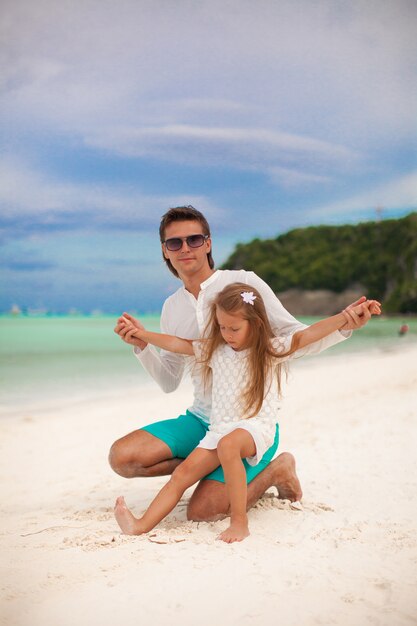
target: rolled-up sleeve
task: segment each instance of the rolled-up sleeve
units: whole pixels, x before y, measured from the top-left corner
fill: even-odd
[[[145,369],[157,383],[164,392],[169,393],[175,391],[178,387],[184,374],[185,366],[185,356],[162,350],[158,351],[154,346],[148,345],[142,350],[135,347],[134,350],[135,355]],[[162,334],[163,333],[176,335],[169,326],[169,317],[164,304],[161,315],[160,326]]]

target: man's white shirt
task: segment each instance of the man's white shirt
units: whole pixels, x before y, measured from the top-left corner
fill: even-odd
[[[202,336],[207,323],[211,304],[216,294],[229,284],[239,282],[255,287],[262,296],[273,331],[278,335],[290,335],[307,327],[294,318],[283,306],[269,286],[253,272],[242,270],[217,270],[203,283],[197,299],[183,286],[166,300],[162,309],[160,323],[161,332],[187,339],[197,339]],[[172,392],[178,387],[186,370],[190,372],[194,390],[193,404],[188,410],[209,423],[211,410],[211,389],[205,390],[199,366],[195,362],[195,358],[174,353],[163,350],[159,351],[149,344],[144,350],[134,347],[134,353],[143,366],[159,385],[164,392]],[[297,352],[299,356],[318,353],[350,336],[349,331],[336,331],[327,337]]]

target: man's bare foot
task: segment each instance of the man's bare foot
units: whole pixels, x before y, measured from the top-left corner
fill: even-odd
[[[246,521],[235,521],[231,522],[230,526],[218,536],[218,539],[223,541],[227,543],[231,543],[241,541],[250,535],[248,524]]]
[[[302,495],[302,489],[296,472],[295,457],[290,453],[284,452],[271,462],[270,467],[273,474],[273,483],[276,487],[278,491],[278,497],[281,499],[287,499],[292,502],[301,501]]]
[[[114,513],[117,521],[123,533],[129,535],[137,535],[142,533],[139,520],[135,518],[128,508],[126,504],[123,495],[117,498],[114,509]]]

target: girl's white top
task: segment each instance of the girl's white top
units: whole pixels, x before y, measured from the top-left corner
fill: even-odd
[[[162,332],[188,339],[197,339],[203,336],[204,331],[213,298],[227,285],[239,281],[259,290],[263,299],[274,334],[288,336],[307,327],[288,313],[268,285],[255,274],[244,270],[218,270],[201,284],[201,289],[197,299],[182,286],[164,302],[160,323]],[[134,353],[148,372],[166,393],[174,391],[180,383],[185,371],[189,368],[194,388],[194,400],[188,410],[205,421],[210,422],[212,389],[204,389],[199,369],[194,366],[194,357],[188,357],[162,350],[158,352],[154,347],[149,345],[142,351],[135,346]],[[316,354],[350,336],[351,331],[338,331],[300,351],[296,355]]]
[[[254,417],[248,418],[245,412],[243,395],[248,385],[249,380],[248,369],[248,358],[249,350],[235,351],[228,344],[223,344],[214,353],[209,364],[212,371],[212,410],[209,431],[199,446],[210,449],[215,448],[220,438],[236,428],[243,428],[250,432],[255,442],[256,450],[254,457],[248,458],[248,462],[253,465],[257,464],[269,447],[273,445],[278,420],[279,402],[278,385],[276,373],[276,367],[278,363],[294,356],[295,352],[290,356],[275,360],[276,365],[268,375],[266,381],[264,401],[259,412]],[[284,353],[290,350],[291,344],[291,336],[280,336],[271,340],[272,348],[278,353]],[[204,350],[202,341],[194,341],[193,346],[196,357],[200,359]]]

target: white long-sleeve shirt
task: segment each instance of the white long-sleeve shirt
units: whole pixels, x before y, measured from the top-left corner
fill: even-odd
[[[231,283],[240,282],[256,288],[262,296],[272,329],[276,335],[289,335],[307,327],[292,316],[283,306],[269,286],[253,272],[242,270],[218,270],[202,283],[197,299],[183,286],[168,298],[163,305],[160,322],[161,332],[187,339],[197,339],[201,337],[206,326],[212,301],[218,292]],[[168,393],[174,391],[180,383],[185,371],[189,369],[194,389],[194,398],[192,406],[188,410],[208,422],[210,421],[211,407],[211,389],[204,389],[200,368],[195,362],[195,358],[173,353],[163,350],[159,352],[151,345],[147,345],[144,349],[134,348],[134,353],[143,366],[159,385],[164,392]],[[336,331],[327,337],[297,352],[300,356],[308,354],[316,354],[345,339],[352,333],[344,331]]]

